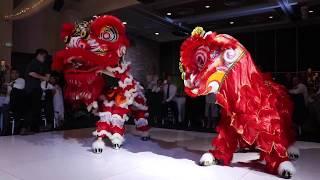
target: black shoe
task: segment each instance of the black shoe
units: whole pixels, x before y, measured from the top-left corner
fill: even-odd
[[[141,137],[142,142],[143,141],[147,141],[150,140],[150,136],[145,136],[147,137]]]

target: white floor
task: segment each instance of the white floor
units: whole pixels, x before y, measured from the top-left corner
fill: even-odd
[[[280,179],[275,176],[267,174],[261,171],[261,167],[256,167],[251,164],[242,163],[259,157],[254,153],[236,153],[233,162],[232,167],[221,166],[201,167],[197,165],[198,160],[203,152],[210,148],[211,139],[214,134],[181,131],[160,129],[153,128],[151,134],[152,141],[144,142],[134,135],[133,127],[128,127],[128,132],[124,146],[121,150],[113,150],[109,145],[102,154],[93,154],[90,150],[91,143],[93,140],[91,133],[92,129],[86,129],[43,133],[27,136],[16,136],[0,137],[0,180],[190,180],[263,180]],[[292,179],[311,180],[316,180],[320,179],[320,144],[303,142],[298,142],[298,145],[301,149],[301,156],[299,160],[294,163],[297,169],[297,175]]]

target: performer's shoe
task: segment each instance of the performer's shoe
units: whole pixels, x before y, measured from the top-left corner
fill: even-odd
[[[92,150],[93,152],[98,154],[102,153],[105,146],[105,144],[102,139],[103,138],[98,138],[97,140],[93,142],[92,146]]]
[[[113,148],[116,150],[119,150],[121,147],[121,145],[117,144],[113,144]]]
[[[280,164],[278,168],[278,175],[281,177],[285,179],[290,179],[295,173],[295,169],[293,165],[290,161],[285,161],[281,163]]]
[[[147,137],[141,137],[142,142],[143,141],[147,141],[150,140],[150,136],[145,136]]]
[[[117,133],[116,133],[112,135],[110,139],[112,144],[113,144],[113,148],[117,150],[120,149],[120,148],[122,145],[124,141],[124,140],[123,136]]]
[[[298,148],[296,146],[292,145],[288,148],[288,151],[287,149],[289,159],[293,161],[293,160],[297,160],[300,156],[300,152]]]
[[[204,154],[203,154],[201,158],[200,159],[199,164],[202,166],[209,166],[219,164],[219,161],[213,157],[215,156],[211,155],[213,154],[208,152]]]

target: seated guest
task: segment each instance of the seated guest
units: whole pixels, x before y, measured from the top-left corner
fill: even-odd
[[[7,101],[9,105],[9,111],[13,113],[11,114],[12,118],[14,118],[18,131],[20,131],[20,134],[24,134],[26,131],[26,126],[24,122],[25,110],[25,103],[24,105],[25,99],[25,90],[24,92],[25,84],[25,79],[21,78],[19,73],[16,69],[12,69],[11,72],[10,77],[12,81],[8,84],[7,99]]]
[[[176,102],[174,100],[175,97],[177,92],[177,87],[173,84],[171,82],[171,78],[169,75],[165,81],[164,80],[163,91],[163,108],[162,119],[166,117],[168,117],[168,109],[170,108],[171,112],[172,111],[174,118],[175,121],[179,120],[178,119],[178,110]]]

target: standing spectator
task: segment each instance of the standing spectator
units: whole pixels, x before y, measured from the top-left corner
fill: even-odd
[[[285,74],[285,77],[283,85],[284,83],[284,85],[287,89],[291,89],[293,85],[292,84],[292,77],[291,72],[290,74],[289,72]]]
[[[160,80],[157,80],[157,84],[152,88],[152,93],[151,91],[152,97],[151,95],[152,99],[149,101],[151,101],[150,112],[154,122],[156,124],[158,123],[161,117],[161,103],[163,99],[163,83],[162,79],[158,79]]]
[[[176,121],[178,121],[178,110],[176,102],[174,100],[175,97],[177,92],[177,87],[173,84],[171,82],[171,78],[169,75],[165,81],[164,80],[163,91],[164,94],[163,99],[163,111],[162,118],[167,117],[169,112],[168,113],[169,108],[173,113],[175,122]]]
[[[293,89],[289,90],[290,93],[296,95],[302,95],[304,104],[305,104],[306,107],[308,103],[308,90],[306,85],[304,84],[303,84],[302,80],[298,77],[294,77],[293,80],[293,87],[294,85]]]
[[[49,69],[45,63],[45,61],[48,55],[48,52],[44,49],[37,49],[35,55],[35,59],[32,60],[28,65],[26,69],[26,85],[25,89],[27,94],[28,107],[29,107],[27,115],[27,120],[30,126],[32,132],[39,132],[40,128],[40,123],[41,103],[42,91],[40,85],[41,81],[48,81],[49,79]]]
[[[296,125],[297,125],[298,129],[298,134],[301,135],[302,131],[301,129],[303,122],[304,119],[306,119],[307,112],[308,98],[308,91],[306,85],[302,83],[301,79],[298,77],[294,77],[293,80],[293,84],[294,88],[288,91],[293,97],[294,105],[293,120]]]
[[[12,69],[11,72],[10,77],[12,81],[9,83],[8,88],[7,97],[8,97],[7,101],[9,105],[9,110],[12,114],[10,115],[14,118],[16,125],[16,126],[20,134],[24,134],[26,129],[25,128],[26,126],[24,122],[25,110],[24,112],[25,106],[25,90],[24,92],[25,84],[25,79],[21,78],[19,73],[16,69]]]

